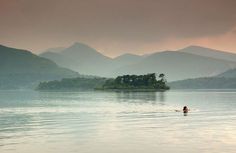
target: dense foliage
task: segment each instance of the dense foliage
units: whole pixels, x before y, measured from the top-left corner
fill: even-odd
[[[127,75],[119,76],[116,78],[107,80],[103,86],[103,89],[145,89],[164,90],[168,90],[169,88],[166,84],[165,76],[164,74],[160,74],[159,76],[160,80],[157,80],[156,78],[156,74],[154,73],[150,74],[144,75]]]
[[[166,85],[165,75],[164,74],[160,74],[159,76],[159,80],[156,80],[156,76],[154,72],[153,74],[141,75],[130,75],[118,76],[118,77],[114,79],[98,78],[80,78],[82,77],[74,78],[69,78],[63,79],[59,81],[55,80],[55,81],[42,82],[38,85],[37,89],[40,90],[67,90],[86,89],[100,89],[104,90],[109,89],[122,89],[120,90],[127,89],[143,89],[162,90],[166,90],[170,88]]]
[[[69,90],[86,89],[92,89],[100,87],[104,84],[106,79],[104,78],[83,78],[77,77],[79,78],[66,78],[59,81],[58,80],[46,82],[42,82],[38,85],[37,90]]]

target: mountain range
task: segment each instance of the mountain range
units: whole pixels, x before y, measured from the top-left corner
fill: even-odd
[[[236,69],[231,69],[218,75],[216,76],[218,77],[231,78],[236,78]]]
[[[13,89],[25,87],[29,87],[32,88],[32,87],[37,85],[40,81],[43,81],[59,79],[67,77],[74,77],[79,76],[78,72],[75,72],[66,68],[59,67],[56,63],[48,59],[40,57],[31,53],[31,52],[24,50],[12,48],[0,45],[0,89],[9,89],[9,88]]]
[[[178,50],[180,52],[190,53],[193,54],[203,56],[212,58],[225,60],[228,61],[236,62],[236,54],[223,51],[217,50],[212,49],[203,47],[195,46],[191,46]]]
[[[126,54],[113,58],[105,56],[89,46],[85,44],[81,43],[74,43],[73,45],[67,48],[63,49],[59,51],[53,52],[47,51],[39,55],[43,57],[47,58],[55,62],[59,65],[73,70],[81,73],[82,74],[93,75],[105,77],[116,77],[117,75],[132,74],[160,73],[166,74],[168,81],[173,81],[185,79],[190,78],[207,77],[214,76],[233,68],[236,68],[236,54],[206,48],[197,46],[192,46],[182,49],[175,51],[168,51],[158,52],[143,56],[131,54]]]
[[[111,61],[112,63],[112,59],[103,55],[94,49],[85,44],[79,43],[74,43],[73,45],[61,51],[57,52],[46,52],[39,55],[42,57],[47,58],[55,62],[60,66],[69,68],[70,69],[78,72],[82,74],[92,75],[103,76],[107,76],[106,73],[108,71],[112,68]]]
[[[218,75],[213,77],[204,77],[192,79],[187,79],[178,81],[170,82],[168,85],[173,89],[236,89],[236,69],[231,69]]]
[[[20,49],[12,48],[0,45],[0,89],[10,88],[33,87],[41,81],[58,80],[57,79],[78,77],[82,74],[89,75],[108,77],[115,77],[119,75],[129,74],[164,73],[168,81],[173,85],[181,82],[180,86],[187,81],[183,79],[190,79],[196,82],[196,78],[218,79],[218,82],[224,78],[228,81],[235,78],[236,72],[236,54],[196,46],[192,46],[175,51],[168,51],[158,52],[141,56],[133,54],[126,54],[113,58],[105,56],[86,44],[78,43],[74,43],[73,45],[67,48],[53,48],[43,53],[38,56],[28,51]]]

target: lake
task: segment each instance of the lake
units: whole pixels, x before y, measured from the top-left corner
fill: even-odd
[[[236,149],[236,90],[173,90],[166,92],[114,92],[92,91],[70,92],[41,92],[25,90],[19,91],[0,91],[0,152],[3,153],[234,153]],[[185,104],[192,110],[186,115],[181,112],[177,112],[174,110],[181,110]]]

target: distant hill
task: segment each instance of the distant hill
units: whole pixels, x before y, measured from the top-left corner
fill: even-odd
[[[54,53],[60,52],[66,48],[64,47],[57,47],[53,48],[50,48],[45,51],[42,52],[56,52]]]
[[[214,77],[211,77],[207,78],[203,78],[189,79],[178,81],[168,83],[168,87],[169,85],[171,89],[236,89],[236,78],[226,78]]]
[[[185,48],[177,51],[181,52],[190,53],[192,54],[208,57],[219,59],[231,61],[236,62],[236,54],[223,51],[216,50],[203,47],[195,46],[190,46]]]
[[[49,59],[52,61],[53,61],[58,65],[62,67],[66,67],[69,68],[67,64],[68,63],[68,59],[64,57],[59,53],[58,52],[54,52],[48,51],[49,52],[45,52],[39,55],[41,57]]]
[[[59,52],[46,52],[40,55],[41,56],[52,60],[61,66],[66,67],[83,74],[100,76],[105,77],[114,77],[119,75],[130,74],[137,74],[135,75],[150,73],[165,73],[168,77],[168,81],[180,80],[189,78],[208,77],[217,75],[230,69],[236,68],[236,60],[234,60],[235,54],[223,52],[196,46],[191,46],[181,50],[177,51],[170,51],[158,52],[151,54],[147,56],[142,56],[131,54],[125,54],[112,59],[108,57],[103,55],[94,49],[85,44],[80,43],[76,43],[71,46]]]
[[[66,67],[83,74],[101,76],[110,77],[115,75],[111,73],[114,70],[123,66],[133,64],[138,62],[145,58],[146,57],[132,54],[124,54],[113,59],[103,55],[94,49],[87,45],[79,42],[73,44],[73,45],[58,52],[52,51],[47,51],[39,55],[42,57],[52,60],[61,66]]]
[[[139,62],[145,58],[144,56],[141,56],[133,54],[124,54],[122,55],[117,57],[113,59],[113,65],[117,65],[117,67],[121,67],[127,65],[134,64]]]
[[[232,69],[225,72],[213,77],[207,77],[203,78],[189,79],[172,82],[169,83],[169,86],[174,89],[236,89],[236,69]]]
[[[47,59],[35,55],[28,51],[19,49],[11,48],[4,46],[0,45],[0,89],[13,88],[19,88],[32,87],[38,83],[39,81],[48,80],[53,80],[62,78],[67,77],[74,77],[79,76],[79,74],[66,68],[62,68],[58,66],[57,65],[57,64]]]
[[[227,71],[218,75],[217,77],[221,77],[230,78],[236,78],[236,69],[231,69]]]
[[[111,63],[112,63],[112,59],[103,55],[94,49],[85,44],[79,43],[74,43],[73,45],[57,53],[47,52],[40,54],[41,57],[44,57],[54,61],[55,62],[59,65],[65,67],[69,68],[82,74],[93,75],[106,76],[106,73],[112,68]]]
[[[190,78],[195,78],[205,76],[214,76],[223,72],[231,68],[236,67],[236,62],[233,62],[206,57],[192,54],[188,53],[172,51],[164,51],[166,52],[161,52],[155,53],[147,57],[141,61],[137,63],[130,65],[125,66],[115,70],[112,72],[116,75],[121,75],[129,73],[132,74],[142,74],[155,72],[158,73],[163,73],[167,75],[168,76],[167,80],[169,81],[180,80]]]

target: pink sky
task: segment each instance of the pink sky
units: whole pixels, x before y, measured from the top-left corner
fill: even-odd
[[[169,50],[176,50],[191,45],[197,45],[236,53],[236,0],[180,0],[176,1],[170,0],[147,0],[143,1],[139,0],[70,0],[0,0],[0,17],[1,21],[0,28],[0,44],[18,48],[28,49],[33,52],[38,53],[49,48],[58,47],[65,47],[69,46],[75,42],[83,42],[95,48],[106,55],[113,57],[125,53],[144,54],[158,51]]]

